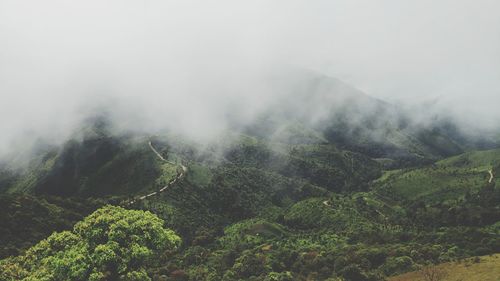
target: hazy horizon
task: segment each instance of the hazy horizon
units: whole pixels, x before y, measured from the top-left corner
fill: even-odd
[[[92,1],[78,2],[56,1],[5,1],[0,2],[0,96],[2,107],[0,114],[0,151],[5,151],[23,135],[58,140],[64,139],[80,122],[97,109],[113,112],[114,118],[124,118],[130,126],[152,131],[167,128],[197,135],[207,135],[226,128],[228,115],[246,123],[275,103],[284,93],[277,90],[268,77],[290,69],[304,69],[339,79],[375,97],[391,102],[417,116],[424,107],[454,117],[461,125],[498,130],[500,93],[500,1],[376,1],[255,1],[249,2],[211,1]],[[295,81],[288,81],[291,90]]]

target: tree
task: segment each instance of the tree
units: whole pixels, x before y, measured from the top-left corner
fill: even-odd
[[[25,255],[4,260],[0,264],[0,280],[102,280],[150,280],[146,272],[145,267],[159,252],[168,249],[175,249],[179,245],[181,240],[173,231],[163,228],[163,221],[153,214],[149,212],[134,210],[127,210],[120,207],[110,206],[105,206],[75,225],[72,231],[66,231],[53,234],[28,250]]]

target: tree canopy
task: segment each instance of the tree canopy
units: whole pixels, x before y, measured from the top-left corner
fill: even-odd
[[[129,210],[109,205],[99,209],[74,226],[73,230],[54,233],[31,248],[23,255],[5,260],[0,263],[0,280],[7,280],[96,280],[150,280],[144,266],[161,251],[177,248],[182,240],[173,231],[163,227],[164,222],[154,214],[146,211]]]

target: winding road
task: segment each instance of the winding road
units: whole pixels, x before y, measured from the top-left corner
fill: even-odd
[[[175,163],[167,160],[154,148],[151,141],[148,142],[150,148],[157,156],[158,157],[163,161],[173,165],[177,165]]]
[[[137,202],[137,201],[141,201],[149,197],[155,196],[156,195],[166,190],[166,189],[184,178],[188,170],[188,168],[181,163],[179,164],[182,170],[180,173],[177,173],[177,176],[173,179],[166,185],[159,190],[142,196],[135,199],[130,200],[129,202],[125,203],[125,205],[131,205]],[[154,152],[161,161],[174,165],[176,165],[177,164],[164,158],[153,146],[151,141],[148,142],[150,149]]]
[[[492,183],[492,182],[494,178],[493,170],[489,170],[488,172],[490,176],[490,179],[489,177],[488,183]]]

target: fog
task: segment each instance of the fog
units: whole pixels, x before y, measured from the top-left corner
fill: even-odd
[[[388,1],[355,0],[335,1],[113,1],[42,1],[0,0],[0,155],[20,146],[21,140],[41,138],[57,143],[68,137],[86,117],[104,110],[124,129],[155,132],[165,128],[197,137],[212,137],[226,128],[230,122],[245,124],[287,94],[287,87],[276,88],[273,82],[277,74],[282,80],[294,76],[280,75],[294,69],[302,69],[337,78],[371,95],[388,101],[408,110],[418,118],[425,118],[422,105],[432,105],[433,111],[451,115],[465,126],[496,127],[500,118],[497,108],[500,100],[500,2],[494,0]]]

